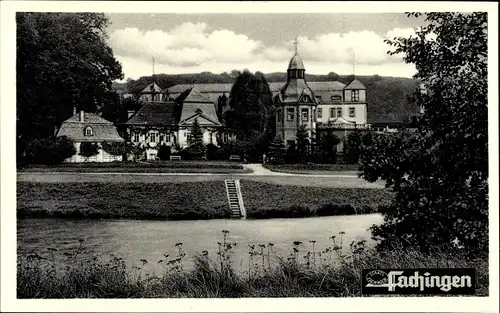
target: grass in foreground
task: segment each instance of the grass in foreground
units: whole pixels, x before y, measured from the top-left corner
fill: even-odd
[[[134,183],[39,183],[17,182],[17,214],[18,218],[35,217],[100,218],[157,219],[203,219],[230,218],[230,213],[225,188],[224,181],[200,181],[196,182]],[[383,189],[340,189],[302,186],[287,186],[242,180],[242,191],[248,218],[277,218],[361,214],[378,212],[389,203],[393,194]]]
[[[469,259],[457,252],[436,249],[431,254],[424,254],[416,250],[397,248],[390,252],[380,253],[364,247],[364,241],[352,242],[350,254],[342,254],[341,244],[337,245],[335,236],[331,237],[333,245],[322,251],[315,251],[314,240],[308,243],[294,242],[290,254],[287,258],[278,257],[274,252],[272,243],[249,247],[249,261],[250,267],[246,273],[237,274],[232,264],[231,249],[236,243],[228,241],[228,231],[223,231],[224,239],[218,243],[219,250],[214,260],[205,250],[194,258],[194,269],[184,270],[185,254],[182,249],[182,243],[176,244],[177,254],[169,258],[168,254],[161,262],[164,266],[163,274],[157,275],[142,273],[140,268],[127,268],[123,260],[116,257],[108,262],[103,262],[96,258],[82,258],[79,251],[67,255],[68,261],[62,266],[35,253],[19,259],[17,277],[17,298],[131,298],[182,297],[195,298],[260,297],[353,297],[362,296],[360,288],[361,270],[368,268],[476,268],[476,296],[488,296],[488,256]],[[54,253],[58,252],[54,249],[48,248]],[[142,260],[143,264],[148,260]]]

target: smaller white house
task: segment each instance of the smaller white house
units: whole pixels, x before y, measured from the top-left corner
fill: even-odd
[[[56,132],[56,137],[66,136],[74,142],[76,154],[64,161],[67,162],[75,163],[80,162],[101,162],[122,161],[122,155],[115,156],[110,154],[102,149],[102,143],[105,142],[109,143],[118,142],[123,143],[124,139],[120,137],[113,123],[93,113],[89,113],[82,111],[76,114],[76,109],[74,109],[73,114],[70,118],[63,122],[59,129]],[[81,144],[85,142],[89,142],[98,144],[99,148],[98,154],[87,159],[79,154]]]

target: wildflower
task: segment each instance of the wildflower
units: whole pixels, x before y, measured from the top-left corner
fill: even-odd
[[[143,259],[139,260],[143,263],[143,265],[148,263],[149,262],[145,259]]]
[[[208,254],[208,252],[209,251],[206,250],[202,251],[202,254],[205,256],[209,255]]]
[[[259,244],[259,247],[263,248],[267,247],[263,244]]]
[[[80,242],[81,243],[85,242],[84,241],[84,239],[81,238],[77,240]]]
[[[336,236],[332,236],[329,238],[334,239],[336,238]]]
[[[176,242],[175,247],[182,246],[183,243],[181,242],[178,243],[177,244]]]
[[[314,240],[310,240],[309,242],[314,244],[315,243],[317,242]]]
[[[298,249],[294,247],[293,250],[294,252],[298,252],[299,250]]]
[[[168,258],[169,256],[169,254],[163,254],[165,258]]]
[[[269,244],[267,245],[271,247],[275,245],[273,243],[269,243]]]
[[[346,234],[344,233],[346,232],[342,231],[338,233],[341,235]]]
[[[221,230],[223,231],[221,232],[226,234],[231,232],[227,230],[226,230]]]
[[[297,245],[296,246],[303,244],[302,243],[301,241],[295,241],[294,240],[293,245]]]
[[[163,262],[163,260],[159,260],[157,263],[159,264]]]

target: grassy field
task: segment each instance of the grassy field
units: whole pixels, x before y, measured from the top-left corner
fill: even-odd
[[[223,161],[157,161],[153,162],[119,162],[99,163],[95,162],[83,163],[68,163],[57,165],[29,165],[18,168],[18,172],[97,172],[149,173],[171,173],[175,172],[180,173],[247,173],[251,171],[242,168],[242,164]]]
[[[324,175],[331,174],[331,172],[345,171],[348,172],[356,172],[360,166],[356,164],[320,164],[308,163],[306,164],[284,164],[278,165],[264,164],[263,166],[268,169],[276,172],[280,172],[302,174],[311,174]]]
[[[315,250],[313,242],[308,243],[294,242],[290,254],[287,258],[276,257],[272,245],[250,246],[248,255],[250,267],[246,272],[236,274],[233,264],[231,249],[237,243],[230,240],[229,231],[224,231],[224,239],[219,244],[218,256],[212,256],[202,250],[195,259],[195,267],[191,270],[184,270],[185,254],[179,242],[177,255],[165,255],[163,275],[157,275],[143,272],[141,267],[128,268],[120,257],[104,262],[96,258],[81,258],[78,252],[67,255],[67,262],[63,265],[55,262],[52,258],[44,258],[35,253],[18,257],[17,278],[17,298],[208,298],[267,297],[357,297],[362,296],[360,288],[361,270],[368,268],[476,268],[476,296],[488,296],[488,255],[468,258],[456,251],[437,249],[428,254],[424,254],[414,249],[395,248],[388,252],[381,253],[364,247],[363,241],[353,242],[349,254],[342,253],[342,244],[332,236],[332,245],[322,251]],[[53,256],[59,252],[53,248]]]
[[[245,201],[245,207],[249,218],[272,218],[295,217],[359,214],[378,212],[389,204],[393,196],[390,192],[384,189],[344,188],[333,188],[298,186],[290,186],[264,183],[247,180],[242,180],[241,183],[243,197]]]
[[[203,219],[226,218],[230,216],[224,182],[220,180],[212,181],[150,183],[45,183],[17,182],[17,214],[18,218],[33,217],[101,218],[158,219]],[[355,214],[377,212],[391,200],[392,195],[383,189],[343,188],[330,188],[271,184],[242,179],[242,191],[248,218],[304,217],[311,216]]]

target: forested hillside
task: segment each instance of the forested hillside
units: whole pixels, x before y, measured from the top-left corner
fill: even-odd
[[[417,108],[409,102],[408,97],[412,95],[419,85],[417,81],[411,78],[383,77],[376,75],[371,76],[355,76],[367,87],[367,102],[368,118],[369,122],[382,120],[387,121],[397,121],[405,118],[418,112]],[[161,74],[155,75],[155,80],[161,88],[166,88],[178,84],[203,83],[234,83],[235,79],[241,73],[238,71],[232,71],[231,73],[213,74],[215,73],[205,72],[194,74],[179,74],[173,75]],[[145,76],[135,80],[130,79],[125,83],[120,84],[115,83],[115,88],[131,93],[135,93],[139,92],[152,81],[152,76]],[[352,75],[339,75],[333,72],[326,75],[314,75],[306,74],[307,81],[339,81],[345,84],[349,82],[353,77]],[[263,74],[268,82],[282,82],[286,81],[286,73],[277,73]]]

